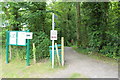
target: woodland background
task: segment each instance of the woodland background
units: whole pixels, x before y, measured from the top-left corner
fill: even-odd
[[[108,57],[115,58],[113,59],[118,59],[120,56],[120,23],[119,25],[120,19],[120,6],[119,8],[120,4],[119,2],[52,2],[48,4],[49,3],[43,2],[1,2],[0,5],[2,8],[0,15],[2,15],[2,22],[4,27],[0,27],[2,30],[2,32],[0,32],[0,36],[2,36],[2,40],[3,48],[5,48],[6,31],[8,30],[19,31],[23,30],[27,30],[29,29],[32,33],[33,31],[33,38],[31,41],[31,46],[33,42],[34,43],[36,44],[37,52],[36,51],[37,59],[41,59],[49,56],[49,47],[51,44],[50,35],[50,31],[52,28],[52,12],[55,13],[55,29],[58,30],[58,40],[55,42],[60,43],[61,41],[61,37],[65,37],[65,46],[77,46],[78,49],[84,49],[92,53],[97,52],[97,54],[102,54]],[[11,54],[15,54],[13,56],[14,59],[17,55],[18,56],[22,59],[24,58],[25,54],[25,47],[20,47],[12,46],[13,53]],[[20,52],[23,52],[19,54],[16,54]],[[17,47],[18,48],[20,49],[18,51]],[[32,59],[32,54],[31,57]]]

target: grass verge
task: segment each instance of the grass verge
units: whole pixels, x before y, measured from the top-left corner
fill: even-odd
[[[112,65],[118,65],[117,61],[118,63],[118,61],[112,58],[106,57],[105,55],[98,53],[94,52],[94,53],[89,51],[89,50],[81,48],[77,48],[76,46],[72,46],[73,49],[77,52],[81,54],[88,55],[88,56],[93,58],[104,62],[104,63],[108,63]]]
[[[10,60],[9,64],[6,64],[5,59],[5,50],[3,50],[2,57],[2,61],[0,61],[2,63],[0,63],[2,66],[0,66],[0,68],[2,67],[2,71],[0,71],[0,72],[2,76],[2,78],[47,78],[47,76],[57,71],[57,70],[64,69],[66,68],[64,67],[58,66],[54,66],[56,67],[53,69],[52,69],[50,60],[48,59],[42,61],[37,63],[34,63],[32,59],[30,59],[30,66],[26,66],[26,60],[22,60],[18,57],[19,58],[14,58],[11,60]]]
[[[71,78],[87,78],[85,76],[79,73],[72,73],[70,77]]]

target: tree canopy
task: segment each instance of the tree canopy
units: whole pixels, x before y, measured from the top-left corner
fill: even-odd
[[[42,44],[49,42],[47,45],[51,45],[50,44],[49,40],[50,32],[52,24],[52,12],[54,12],[56,16],[55,21],[55,29],[58,30],[58,38],[57,42],[59,43],[62,36],[65,38],[65,44],[66,46],[77,45],[78,48],[82,47],[83,48],[87,49],[94,52],[97,52],[116,59],[120,56],[120,23],[119,25],[120,18],[119,20],[120,14],[120,3],[118,2],[53,2],[49,4],[48,4],[45,2],[2,2],[0,5],[2,6],[2,10],[4,13],[2,18],[4,23],[7,21],[8,24],[5,29],[10,30],[24,30],[28,29],[31,31],[36,33],[37,32],[36,36],[33,41],[36,41],[37,39],[37,45],[40,46],[38,40],[43,38],[45,37],[39,37],[43,32],[43,35],[46,35],[46,41],[40,41],[44,43]]]

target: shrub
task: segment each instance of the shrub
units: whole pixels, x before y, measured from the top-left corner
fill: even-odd
[[[36,56],[37,60],[44,58],[49,56],[49,46],[51,43],[51,42],[48,36],[43,32],[34,32],[33,35],[34,36],[32,40],[32,43],[35,43],[36,51]]]

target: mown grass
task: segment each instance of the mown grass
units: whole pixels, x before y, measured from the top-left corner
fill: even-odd
[[[104,55],[100,53],[92,52],[86,49],[80,48],[75,47],[77,46],[72,46],[72,48],[76,51],[81,54],[88,55],[88,56],[93,58],[104,62],[104,63],[108,63],[112,65],[118,65],[117,61],[118,63],[118,61],[112,58],[107,57]]]
[[[2,55],[2,61],[0,61],[1,62],[3,63],[1,63],[0,64],[2,64],[2,71],[0,71],[0,72],[2,76],[2,78],[44,78],[42,77],[49,75],[47,74],[51,74],[57,71],[58,70],[63,69],[66,67],[57,66],[56,65],[54,69],[51,68],[51,63],[49,59],[45,59],[44,61],[36,63],[35,64],[31,58],[30,62],[30,66],[26,66],[26,60],[22,60],[19,58],[15,58],[11,60],[10,61],[8,64],[6,64],[5,59],[5,49],[3,49],[2,52],[3,52]],[[1,69],[1,66],[0,67]]]
[[[72,73],[70,77],[71,78],[88,78],[83,75],[79,73]]]
[[[57,70],[58,70],[58,68],[52,69],[49,61],[47,62],[41,63],[31,64],[30,66],[26,66],[26,65],[25,61],[21,61],[17,60],[15,61],[13,61],[8,64],[3,63],[2,66],[2,77],[4,78],[8,77],[6,78],[26,78],[30,77],[28,78],[33,77],[31,78],[36,77],[34,78],[38,77],[42,77],[45,73],[52,73]]]

